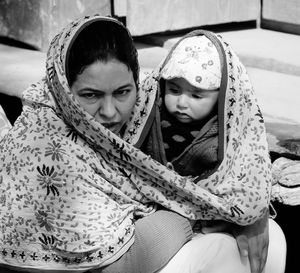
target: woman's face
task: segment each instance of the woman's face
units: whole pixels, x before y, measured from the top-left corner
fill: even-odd
[[[123,126],[128,120],[135,104],[137,91],[132,72],[126,65],[115,59],[111,59],[106,62],[97,61],[85,68],[82,73],[78,74],[76,79],[71,88],[72,91],[78,101],[86,111],[104,126],[116,134],[118,134]]]

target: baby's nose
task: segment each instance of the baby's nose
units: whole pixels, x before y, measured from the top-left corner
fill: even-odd
[[[185,94],[181,94],[183,95],[178,96],[177,102],[177,106],[180,107],[186,107],[187,105],[187,98]]]

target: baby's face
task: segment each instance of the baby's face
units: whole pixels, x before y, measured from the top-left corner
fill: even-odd
[[[219,89],[215,90],[210,90],[200,89],[193,86],[183,78],[173,78],[175,79],[165,81],[165,105],[170,114],[176,118],[179,121],[183,123],[190,123],[196,121],[200,121],[206,118],[212,112],[215,105],[217,101]]]

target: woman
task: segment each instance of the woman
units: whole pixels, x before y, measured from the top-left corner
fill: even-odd
[[[76,20],[53,39],[47,57],[47,77],[24,92],[24,111],[12,128],[1,141],[1,164],[0,168],[1,194],[1,264],[8,265],[18,270],[54,272],[63,271],[80,272],[107,266],[104,270],[127,255],[134,243],[134,229],[138,227],[138,219],[149,219],[157,209],[157,203],[182,215],[191,219],[224,219],[243,224],[250,224],[262,217],[267,207],[267,198],[258,201],[255,207],[242,206],[243,214],[239,216],[231,212],[234,206],[227,196],[219,196],[166,168],[128,143],[138,145],[143,128],[147,128],[148,122],[155,99],[155,92],[139,95],[134,99],[138,82],[138,66],[136,61],[116,66],[115,60],[104,60],[100,66],[92,62],[78,69],[70,61],[80,57],[69,52],[83,28],[101,21],[105,27],[109,26],[129,41],[130,46],[126,48],[125,43],[123,50],[134,56],[136,52],[132,46],[132,41],[126,29],[113,19],[96,16]],[[128,75],[124,78],[120,77],[107,78],[108,86],[98,87],[91,79],[91,75],[116,75]],[[105,115],[91,106],[98,102],[99,109],[104,111]],[[117,89],[111,86],[112,82],[120,84]],[[190,237],[187,233],[181,244]],[[129,115],[133,108],[133,118]],[[120,51],[119,59],[124,58]],[[122,138],[129,139],[126,143]],[[126,107],[122,108],[124,102]]]
[[[3,209],[1,211],[1,264],[7,265],[14,269],[57,271],[62,270],[81,271],[113,264],[128,272],[139,272],[140,266],[153,268],[151,273],[165,264],[192,235],[190,224],[187,219],[175,213],[161,211],[154,220],[151,214],[155,214],[156,206],[151,200],[138,191],[131,182],[130,177],[135,171],[128,172],[126,165],[130,158],[130,153],[122,152],[121,140],[117,135],[121,134],[136,102],[139,69],[137,59],[137,53],[130,34],[119,22],[111,18],[97,16],[87,17],[73,22],[53,39],[47,55],[47,75],[42,81],[33,85],[23,93],[24,110],[12,129],[4,137],[1,143],[1,201]],[[167,244],[160,256],[154,251],[150,262],[138,263],[136,267],[130,257],[147,258],[137,246],[151,243],[152,232],[158,239],[157,247],[164,246],[165,238],[172,241],[173,248]],[[156,228],[155,220],[162,217],[168,232],[160,239],[160,228]],[[114,268],[106,267],[104,272],[116,272]],[[168,236],[170,230],[179,235],[178,237]],[[152,263],[157,255],[158,264]],[[149,238],[142,237],[147,234],[144,230],[148,231]],[[139,233],[139,227],[143,230],[143,234]],[[138,220],[147,214],[149,217]]]

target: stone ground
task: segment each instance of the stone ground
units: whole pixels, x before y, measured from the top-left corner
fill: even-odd
[[[268,134],[269,142],[272,149],[281,152],[291,152],[300,155],[300,36],[286,33],[257,28],[252,28],[229,31],[214,30],[222,35],[225,40],[230,43],[232,47],[246,66],[255,91],[265,118]],[[44,73],[45,58],[46,53],[17,47],[9,45],[0,42],[0,62],[1,66],[0,75],[0,92],[12,95],[17,95],[30,84],[40,79]],[[183,34],[171,35],[156,34],[137,39],[136,44],[138,51],[142,74],[143,78],[144,72],[151,71],[162,59],[167,53],[172,46]]]

